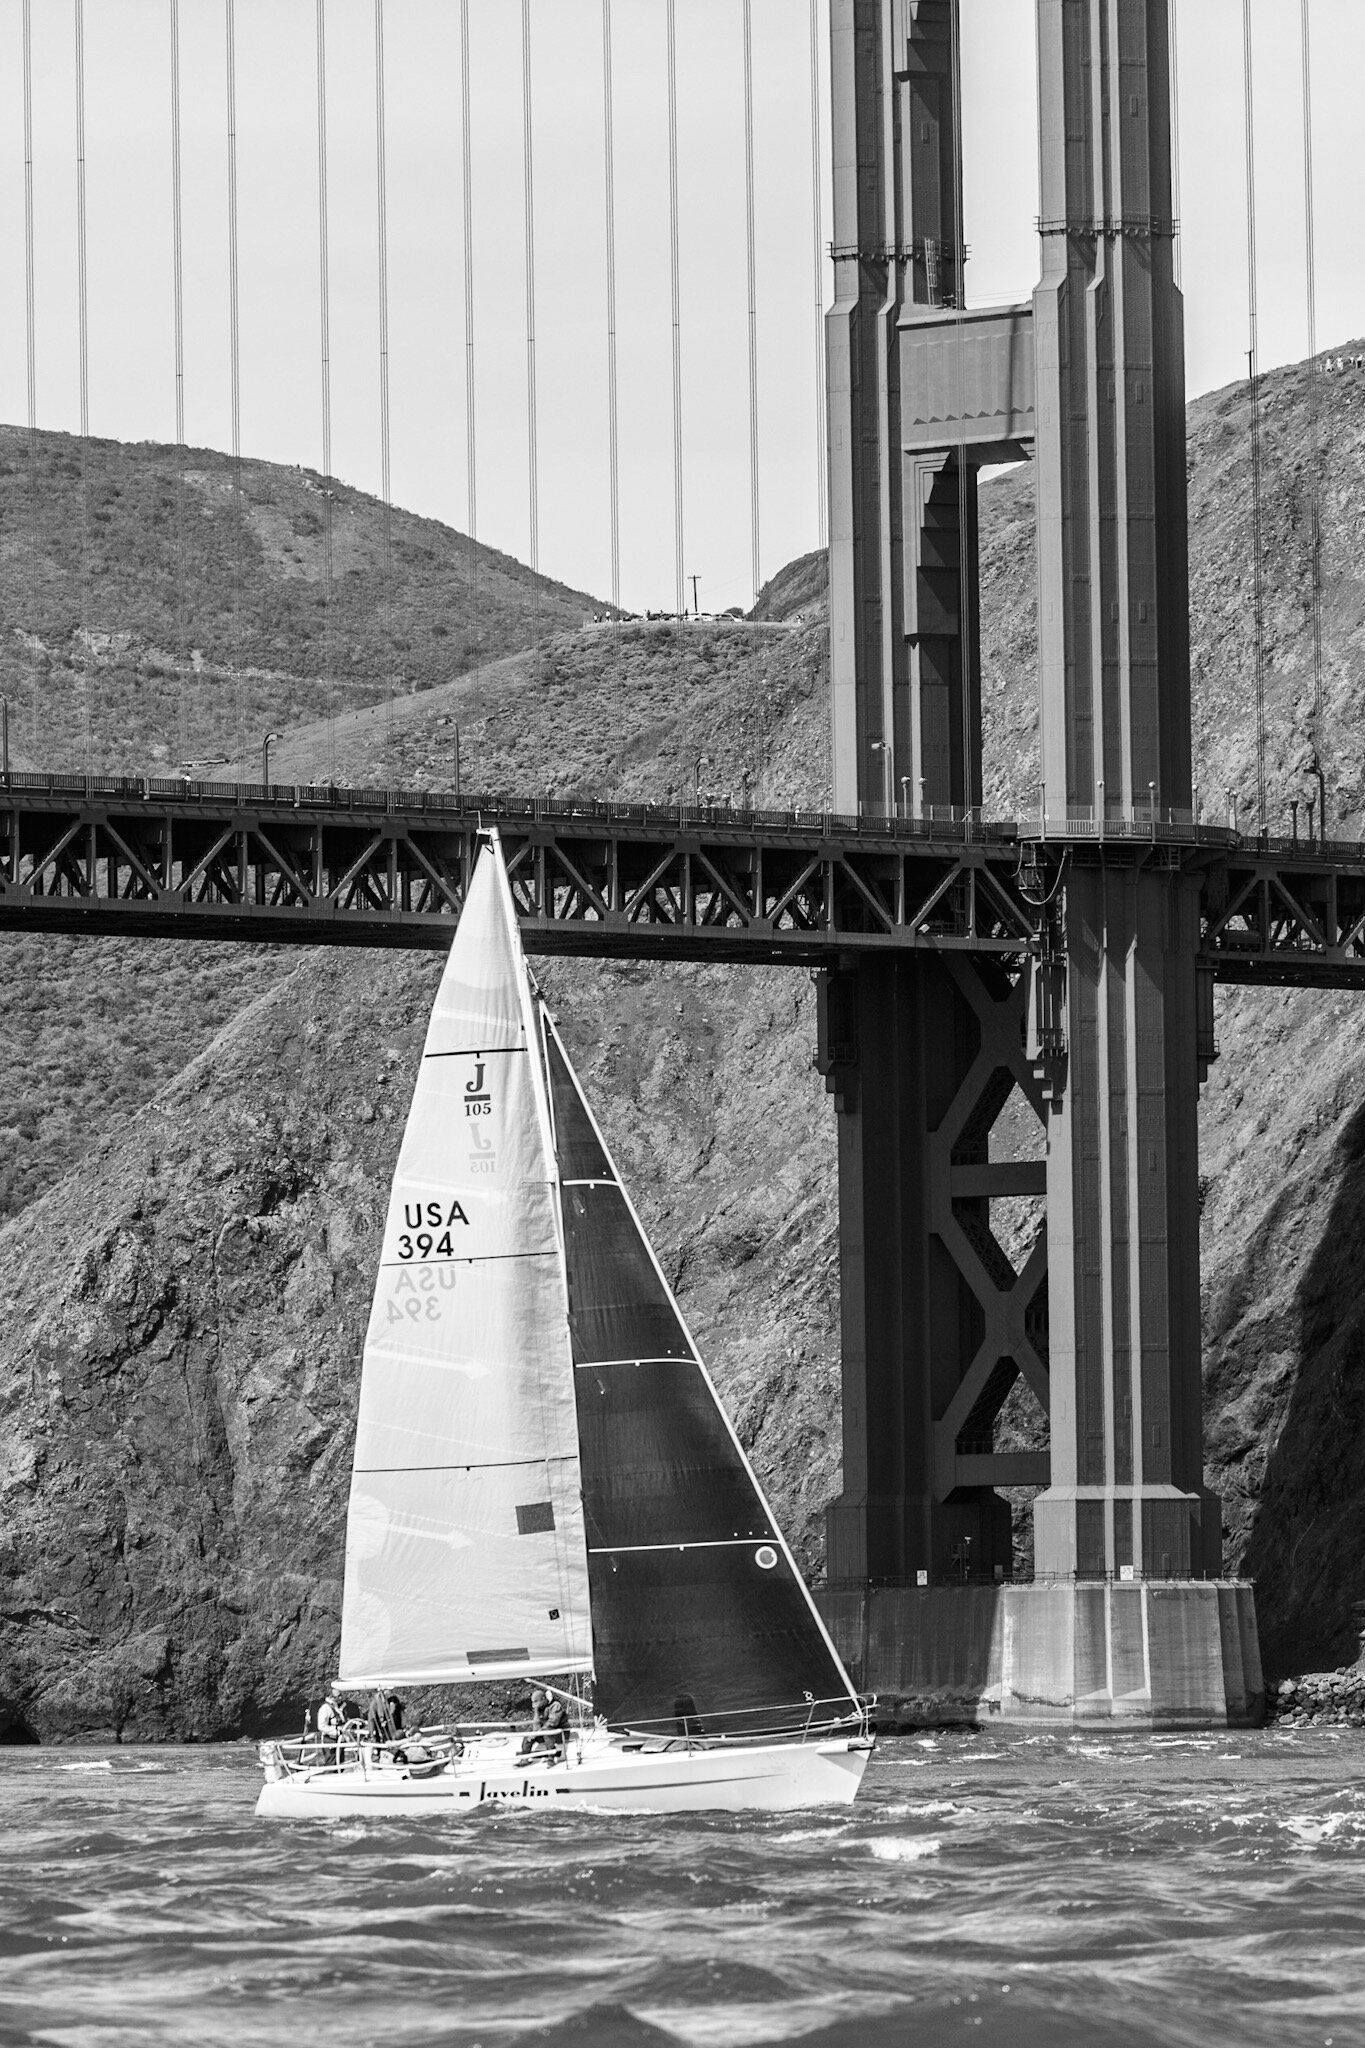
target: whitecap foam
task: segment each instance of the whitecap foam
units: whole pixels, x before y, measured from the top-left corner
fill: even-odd
[[[889,1838],[869,1843],[871,1853],[876,1859],[889,1862],[915,1862],[938,1855],[942,1848],[942,1838]]]
[[[1307,1815],[1287,1816],[1284,1826],[1306,1846],[1314,1847],[1336,1835],[1351,1816],[1340,1811],[1319,1819]]]
[[[114,1767],[110,1760],[104,1759],[100,1760],[57,1764],[55,1768],[66,1772],[112,1771]]]

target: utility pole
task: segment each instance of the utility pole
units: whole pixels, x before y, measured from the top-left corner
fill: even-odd
[[[693,611],[694,617],[699,617],[699,610],[697,592],[698,582],[699,580],[698,575],[694,574],[690,577],[693,589]]]

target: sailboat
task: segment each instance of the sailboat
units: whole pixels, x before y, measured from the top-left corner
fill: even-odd
[[[278,1817],[465,1813],[493,1801],[560,1809],[781,1809],[853,1800],[872,1748],[867,1709],[854,1690],[692,1340],[524,958],[505,859],[496,832],[484,837],[435,1002],[393,1183],[364,1355],[349,1508],[337,1695],[499,1680],[551,1683],[573,1704],[565,1731],[539,1743],[509,1725],[426,1729],[397,1738],[263,1743],[259,1814]]]

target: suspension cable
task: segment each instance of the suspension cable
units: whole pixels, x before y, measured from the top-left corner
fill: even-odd
[[[186,445],[184,389],[184,331],[181,80],[179,0],[170,0],[170,41],[173,306],[176,462],[176,652],[179,679],[179,757],[182,762],[189,757],[189,707],[186,596],[186,546],[185,491]]]
[[[824,300],[823,190],[820,107],[819,37],[819,0],[809,0],[810,100],[814,295],[817,466],[817,518],[819,547],[823,551],[828,547],[828,480],[826,362]]]
[[[329,779],[337,780],[336,709],[333,682],[334,513],[332,479],[330,352],[330,259],[329,236],[325,0],[316,0],[316,52],[320,361],[321,444],[323,479],[323,542],[324,564],[323,679],[328,709]]]
[[[620,641],[620,533],[617,377],[615,211],[611,0],[602,0],[603,82],[605,169],[605,204],[608,435],[610,514],[611,582],[615,638]]]
[[[243,509],[240,420],[240,302],[239,298],[235,0],[225,0],[229,262],[229,289],[231,472],[234,512],[233,629],[232,649],[233,657],[235,750],[240,754],[245,747],[242,652]]]
[[[1309,0],[1301,0],[1302,124],[1303,128],[1308,381],[1311,448],[1311,589],[1313,645],[1313,711],[1312,740],[1316,762],[1323,763],[1323,667],[1321,550],[1322,462],[1316,334],[1316,259],[1312,132],[1312,105]],[[1326,818],[1319,821],[1325,838]]]
[[[388,669],[386,696],[386,744],[392,740],[395,652],[392,617],[393,605],[393,568],[388,308],[388,249],[384,43],[384,0],[374,0],[377,241],[381,458],[381,482],[385,563],[384,588],[384,624]]]
[[[88,281],[86,191],[84,7],[83,0],[74,0],[76,111],[76,167],[80,461],[81,527],[80,562],[80,627],[89,632],[89,378],[88,355]],[[86,773],[92,770],[91,702],[96,674],[92,641],[88,649],[92,657],[83,697],[83,729]]]
[[[752,20],[752,0],[743,0],[742,16],[748,338],[749,455],[752,571],[753,599],[756,606],[761,586],[757,311]]]
[[[965,240],[963,207],[962,90],[960,0],[950,0],[950,51],[953,134],[953,292],[958,423],[957,472],[960,741],[962,753],[961,795],[964,813],[972,810],[974,790],[973,753],[975,726],[971,709],[973,686],[971,580],[974,569],[968,525],[968,476],[965,417],[966,397],[964,312],[965,308]]]
[[[477,589],[477,531],[474,278],[472,188],[471,79],[469,24],[469,0],[460,0],[462,131],[463,276],[465,328],[465,363],[468,574],[471,599]],[[477,629],[471,608],[471,631],[476,632],[476,665],[477,669]]]
[[[31,667],[30,710],[30,748],[37,748],[39,726],[40,664],[38,621],[38,526],[36,398],[36,319],[32,105],[32,43],[31,0],[22,0],[22,37],[24,168],[26,379],[28,446],[28,502],[30,551]]]
[[[1252,36],[1251,0],[1243,0],[1243,52],[1246,178],[1248,316],[1250,346],[1248,350],[1252,484],[1254,669],[1255,685],[1258,823],[1261,833],[1267,832],[1265,674],[1262,551],[1262,461],[1259,400],[1259,377]]]
[[[535,259],[531,38],[530,0],[522,0],[521,11],[522,48],[524,227],[529,541],[529,559],[532,570],[538,572],[538,515],[536,349],[535,326]],[[533,585],[533,615],[538,626],[539,584]]]
[[[685,612],[681,327],[676,30],[676,0],[666,0],[669,201],[670,209],[670,261],[672,345],[672,403],[675,554],[675,612],[680,618]]]
[[[1168,0],[1169,88],[1172,149],[1172,196],[1174,280],[1178,290],[1182,285],[1183,259],[1181,228],[1181,183],[1178,31],[1178,0]]]

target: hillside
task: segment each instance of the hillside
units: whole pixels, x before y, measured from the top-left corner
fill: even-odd
[[[85,767],[135,772],[256,749],[265,730],[428,688],[600,611],[599,601],[558,584],[438,523],[395,509],[387,519],[379,501],[330,477],[250,459],[240,464],[240,515],[231,459],[215,451],[172,447],[91,440],[82,477],[80,442],[65,434],[38,433],[0,426],[0,691],[11,699],[15,750]],[[330,603],[325,560],[328,514],[332,528]]]
[[[342,1503],[368,1270],[435,960],[403,957],[0,937],[0,1036],[8,1053],[0,1114],[0,1494],[0,1709],[43,1733],[218,1733],[267,1724],[325,1672],[335,1634]],[[1354,1271],[1361,1252],[1365,1067],[1353,1001],[1262,991],[1220,999],[1221,1050],[1203,1108],[1204,1259],[1210,1475],[1228,1503],[1229,1564],[1255,1570],[1271,1670],[1339,1660],[1365,1565],[1365,1389]],[[546,975],[551,998],[702,1342],[807,1561],[819,1562],[819,1510],[838,1487],[833,1125],[812,1061],[814,995],[804,974],[562,963]],[[259,715],[282,728],[277,773],[449,784],[457,721],[466,785],[677,796],[697,787],[765,804],[820,800],[828,748],[818,560],[775,577],[761,609],[787,624],[599,628],[566,630],[410,695],[336,715],[317,668],[300,659],[284,713],[264,694]],[[1246,449],[1236,392],[1191,408],[1191,506],[1200,782],[1249,794]],[[1034,779],[1032,479],[1022,470],[982,491],[984,653],[991,808],[1012,810]],[[1307,641],[1301,586],[1306,433],[1302,371],[1266,379],[1271,746],[1280,801],[1301,742]],[[1362,798],[1350,749],[1365,608],[1353,538],[1365,473],[1358,380],[1324,380],[1328,702],[1336,806],[1355,818]],[[91,765],[154,766],[151,718],[138,727],[141,681],[120,681],[128,729],[105,750],[92,717]],[[174,550],[163,524],[135,569],[150,603],[174,581]],[[195,724],[225,720],[217,675],[189,673],[184,692]],[[453,636],[465,588],[432,579],[430,620]],[[260,617],[298,578],[262,550]],[[375,559],[380,509],[356,500],[357,546]],[[165,610],[140,624],[128,596],[123,630],[153,643]],[[259,466],[262,484],[287,496],[299,475]],[[127,450],[127,492],[148,458]],[[369,648],[382,619],[373,581]]]

